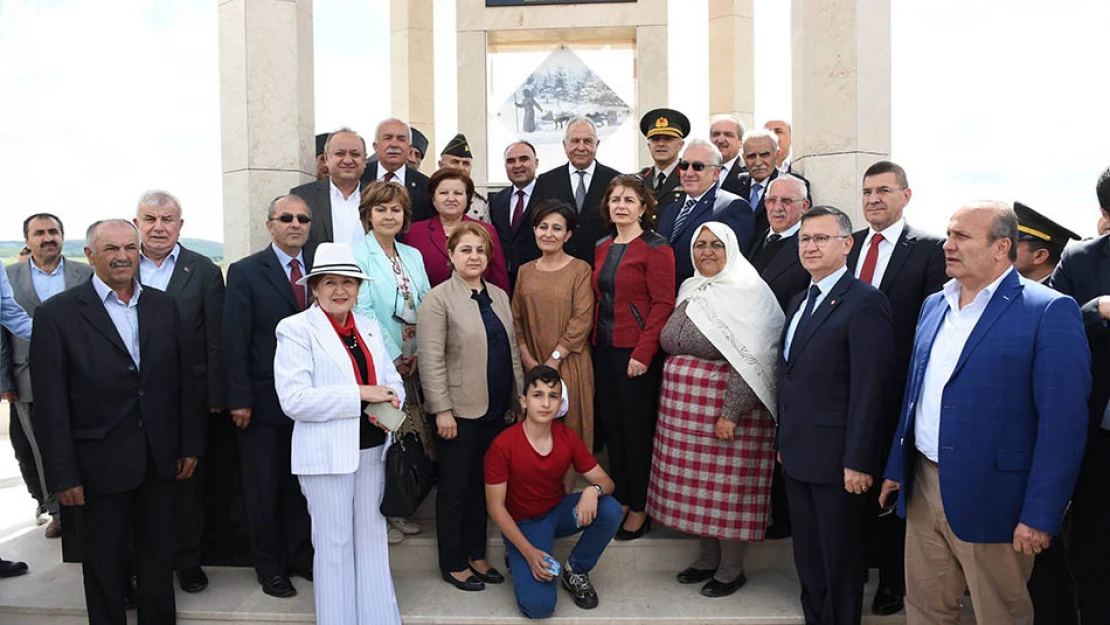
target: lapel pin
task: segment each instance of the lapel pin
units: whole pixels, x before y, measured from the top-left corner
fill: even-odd
[[[190,272],[190,268],[189,266],[185,266],[183,270],[185,273],[189,273]]]
[[[830,300],[830,306],[834,306],[838,303],[837,302],[836,300]]]

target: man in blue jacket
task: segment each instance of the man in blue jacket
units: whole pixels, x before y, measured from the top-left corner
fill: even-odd
[[[891,505],[895,490],[902,489],[897,512],[906,518],[906,614],[908,623],[956,622],[965,588],[969,588],[978,623],[1033,623],[1033,608],[1026,585],[1035,558],[1060,531],[1062,518],[1076,482],[1086,438],[1088,397],[1091,387],[1090,356],[1078,306],[1073,299],[1021,278],[1014,268],[1019,223],[1011,207],[1001,202],[980,202],[960,209],[951,218],[944,247],[947,274],[954,279],[925,301],[919,320],[902,413],[885,474],[879,505]]]
[[[2,263],[0,263],[0,324],[14,335],[29,341],[32,325],[32,320],[14,299],[13,291],[8,281]],[[0,558],[0,577],[10,577],[26,573],[28,569],[26,563],[8,561]]]

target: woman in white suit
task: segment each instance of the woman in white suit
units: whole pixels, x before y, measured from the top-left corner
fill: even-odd
[[[384,453],[387,434],[362,414],[367,403],[389,402],[399,408],[404,400],[403,382],[387,352],[379,324],[353,312],[361,281],[372,279],[359,269],[347,244],[323,243],[317,249],[313,268],[298,284],[307,283],[315,303],[303,312],[283,320],[278,326],[274,373],[282,409],[294,422],[291,464],[307,500],[312,521],[312,538],[315,549],[314,584],[317,622],[323,625],[362,625],[401,624],[389,567],[386,520],[379,511],[384,489]]]

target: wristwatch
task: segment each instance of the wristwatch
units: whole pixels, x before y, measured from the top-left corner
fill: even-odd
[[[595,489],[596,489],[599,498],[603,496],[604,496],[603,488],[600,485],[596,484],[589,485]]]
[[[560,363],[563,358],[563,355],[558,350],[554,350],[552,354],[551,353],[551,358],[556,361]]]

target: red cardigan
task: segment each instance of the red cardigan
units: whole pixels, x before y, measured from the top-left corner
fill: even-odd
[[[425,270],[431,287],[435,287],[450,278],[452,271],[446,246],[446,237],[438,215],[426,220],[413,223],[400,241],[419,250],[423,257]],[[493,245],[487,268],[483,274],[483,278],[508,293],[510,289],[507,270],[498,235],[492,225],[463,216],[463,221],[475,223],[489,230]]]
[[[596,246],[593,281],[596,299],[594,328],[591,340],[596,347],[604,297],[612,299],[611,337],[607,345],[619,348],[633,348],[632,358],[645,365],[649,365],[659,349],[659,335],[675,306],[675,263],[673,251],[664,237],[652,231],[645,231],[641,236],[628,243],[612,281],[613,290],[603,292],[599,284],[599,278],[604,270],[612,244],[612,237],[605,238]]]

